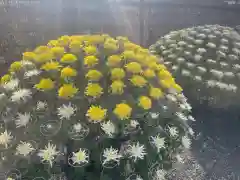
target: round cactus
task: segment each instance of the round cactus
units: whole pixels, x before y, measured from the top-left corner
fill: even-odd
[[[206,25],[204,26],[199,26],[171,32],[163,37],[155,44],[150,47],[152,53],[160,55],[163,59],[164,63],[184,88],[184,90],[190,91],[188,94],[194,99],[207,100],[215,106],[224,105],[229,105],[235,103],[234,99],[237,98],[239,90],[240,66],[239,62],[240,58],[240,36],[232,28],[215,25]]]
[[[23,177],[39,177],[29,170],[41,161],[43,170],[47,172],[46,178],[52,174],[57,174],[63,171],[62,164],[67,166],[74,173],[68,173],[68,179],[115,179],[162,179],[166,175],[166,171],[184,148],[189,148],[191,144],[192,129],[188,125],[188,120],[194,121],[194,118],[190,115],[191,107],[182,93],[182,89],[175,81],[164,65],[158,62],[158,58],[139,46],[130,42],[127,38],[122,37],[112,38],[107,35],[81,35],[77,36],[63,36],[56,40],[52,40],[45,46],[40,46],[31,52],[24,52],[22,59],[11,64],[7,74],[1,77],[1,107],[2,116],[1,120],[0,145],[2,151],[1,156],[4,162],[14,164]],[[16,178],[16,173],[12,175],[8,173],[7,178]]]

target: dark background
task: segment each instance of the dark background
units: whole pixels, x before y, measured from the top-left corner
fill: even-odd
[[[113,36],[121,35],[127,36],[133,41],[146,47],[152,44],[161,36],[170,31],[198,25],[213,24],[218,24],[233,27],[240,25],[240,4],[229,5],[222,0],[116,0],[18,0],[0,0],[0,71],[2,75],[6,70],[6,68],[12,61],[19,60],[23,51],[33,48],[59,36],[67,34],[94,33],[107,33]],[[205,180],[225,178],[231,180],[233,179],[233,173],[235,179],[240,178],[239,166],[240,158],[240,136],[239,129],[240,125],[239,120],[239,114],[237,110],[214,111],[214,110],[195,106],[193,113],[197,120],[195,129],[199,135],[194,145],[193,151],[199,162],[205,169],[207,173]]]

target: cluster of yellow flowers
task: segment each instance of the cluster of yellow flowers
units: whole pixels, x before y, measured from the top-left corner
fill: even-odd
[[[56,40],[52,40],[48,42],[47,46],[39,46],[34,51],[23,53],[23,60],[12,63],[9,69],[9,73],[5,75],[1,78],[1,83],[7,83],[11,78],[12,74],[17,73],[23,68],[22,61],[30,61],[34,63],[37,68],[49,75],[48,77],[44,76],[34,87],[40,91],[57,91],[58,97],[66,99],[74,98],[82,89],[74,83],[80,79],[85,79],[85,82],[78,82],[86,85],[83,91],[86,98],[96,99],[101,98],[103,94],[119,96],[129,93],[126,89],[145,89],[147,93],[140,93],[137,105],[144,110],[148,110],[152,108],[152,101],[157,100],[164,97],[164,93],[167,89],[172,88],[179,92],[183,90],[175,81],[164,65],[160,64],[157,57],[150,54],[148,50],[130,42],[127,38],[121,37],[114,39],[107,35],[77,35],[75,36],[63,36]],[[90,121],[99,122],[105,119],[109,110],[105,109],[99,105],[91,105],[86,114]],[[131,118],[133,107],[123,101],[118,104],[111,110],[116,117],[122,120]],[[50,76],[51,72],[57,74],[57,79]],[[59,84],[59,78],[63,80]]]

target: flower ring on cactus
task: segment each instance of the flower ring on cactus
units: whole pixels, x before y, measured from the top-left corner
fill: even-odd
[[[107,35],[75,35],[73,36],[62,36],[56,40],[52,40],[45,46],[39,46],[34,51],[23,53],[23,60],[12,63],[7,74],[3,75],[0,82],[0,94],[2,115],[4,124],[0,131],[0,147],[7,159],[9,155],[17,160],[22,159],[30,163],[41,162],[47,167],[49,172],[58,171],[60,163],[67,163],[83,177],[90,178],[89,169],[95,174],[100,164],[103,168],[115,168],[114,171],[118,171],[121,177],[127,169],[131,170],[122,180],[134,173],[137,180],[148,176],[151,164],[143,163],[149,159],[153,160],[162,165],[163,169],[167,169],[163,162],[173,163],[172,153],[178,154],[185,148],[191,148],[191,137],[194,133],[188,124],[190,119],[195,120],[190,114],[191,108],[182,92],[184,90],[177,83],[161,59],[153,55],[147,50],[131,42],[127,38],[121,37],[113,38]],[[103,176],[114,178],[110,171],[104,171]],[[187,62],[186,58],[182,57],[178,64]],[[187,46],[187,42],[181,42],[182,49]],[[186,50],[184,54],[191,56],[190,50]],[[232,74],[224,73],[228,78],[232,78]],[[198,70],[204,74],[204,66]],[[199,54],[206,54],[200,48]],[[159,153],[166,154],[161,159]],[[138,172],[134,172],[138,167],[142,168]],[[187,66],[194,68],[191,63]],[[26,168],[31,168],[29,163]],[[156,177],[160,177],[160,171]],[[170,47],[175,48],[176,44]]]

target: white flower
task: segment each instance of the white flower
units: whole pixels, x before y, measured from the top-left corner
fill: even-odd
[[[18,113],[18,115],[16,119],[15,118],[16,127],[18,128],[19,127],[26,126],[29,122],[31,120],[31,116],[30,113],[26,113],[22,114],[23,113]]]
[[[82,125],[79,123],[73,125],[73,130],[78,133],[80,133],[82,129]]]
[[[187,136],[183,136],[181,141],[183,146],[185,147],[183,148],[189,149],[191,146],[191,139]]]
[[[194,76],[193,78],[194,80],[199,82],[202,81],[202,77],[200,76]]]
[[[187,76],[187,77],[191,75],[191,72],[187,70],[183,69],[182,69],[181,73],[183,76]]]
[[[21,63],[23,67],[34,67],[35,66],[31,61],[23,60],[22,59]]]
[[[135,180],[143,180],[141,176],[137,175]]]
[[[221,57],[225,58],[226,56],[226,54],[225,53],[221,51],[217,51],[216,54],[220,57]]]
[[[179,63],[185,62],[186,60],[184,58],[180,57],[179,58],[178,57],[176,61]]]
[[[229,59],[232,60],[238,60],[238,57],[236,55],[232,54],[228,55]]]
[[[192,128],[190,127],[189,126],[188,131],[191,136],[194,136],[194,132]]]
[[[172,68],[172,70],[176,71],[179,67],[175,65],[173,65]]]
[[[197,37],[201,39],[207,38],[206,37],[206,35],[204,34],[198,34]]]
[[[180,154],[177,154],[176,156],[177,162],[182,163],[184,163],[184,158],[182,158]]]
[[[16,150],[16,154],[19,154],[25,156],[29,155],[31,152],[35,150],[31,144],[27,142],[22,142],[22,140],[18,146],[17,146]]]
[[[169,94],[165,95],[166,98],[172,102],[176,102],[177,100],[175,96],[171,94]]]
[[[154,174],[153,179],[154,180],[165,180],[165,177],[167,173],[165,170],[161,169],[157,169]]]
[[[199,54],[202,54],[207,52],[205,48],[198,48],[197,51]]]
[[[14,92],[13,93],[10,99],[12,100],[10,101],[17,102],[24,101],[24,102],[28,99],[32,97],[32,92],[28,89],[20,89]]]
[[[238,64],[234,64],[233,67],[235,70],[240,70],[240,65]]]
[[[187,43],[184,41],[179,41],[178,44],[180,46],[185,46]]]
[[[228,84],[227,92],[228,91],[236,92],[238,88],[238,87],[233,84]]]
[[[207,87],[213,87],[217,86],[217,81],[213,80],[209,80],[205,83],[207,83]]]
[[[169,127],[169,132],[170,136],[175,138],[176,136],[177,138],[179,131],[178,133],[177,127]]]
[[[167,56],[169,59],[175,59],[177,56],[175,54],[171,54]]]
[[[219,49],[224,52],[228,52],[228,50],[229,50],[227,46],[220,46]]]
[[[222,33],[220,31],[216,30],[213,32],[217,35],[220,35]]]
[[[233,78],[235,76],[233,72],[224,72],[224,76],[228,77],[229,78]]]
[[[130,127],[135,128],[137,128],[138,124],[139,125],[138,121],[134,120],[131,120],[130,123]]]
[[[111,147],[109,148],[104,149],[103,154],[103,158],[104,158],[102,163],[103,163],[104,166],[106,163],[113,162],[113,161],[117,163],[119,163],[119,162],[122,157],[123,156],[119,153],[118,149],[115,149]]]
[[[216,44],[210,42],[206,44],[207,47],[212,48],[216,48]]]
[[[195,46],[190,44],[191,45],[187,45],[187,47],[191,49],[195,48]]]
[[[101,129],[110,137],[112,137],[116,131],[116,129],[114,125],[111,121],[109,121],[101,123]]]
[[[172,52],[168,50],[164,50],[162,53],[163,55],[167,55],[168,54]]]
[[[224,76],[224,73],[221,71],[213,69],[212,70],[211,68],[210,73],[214,74],[212,75],[220,79]]]
[[[89,159],[89,156],[87,152],[86,151],[86,150],[80,148],[79,151],[75,152],[73,152],[73,155],[71,159],[73,162],[73,164],[77,164],[88,163]]]
[[[224,44],[228,44],[228,40],[223,38],[222,40],[221,38],[221,43]]]
[[[16,89],[19,85],[19,79],[13,79],[11,80],[5,84],[3,86],[4,89],[7,90],[11,91]]]
[[[240,50],[236,48],[233,48],[232,50],[235,54],[239,56],[240,54]]]
[[[165,148],[165,138],[162,138],[158,135],[154,137],[153,136],[149,137],[151,138],[151,141],[155,147],[156,147],[158,152],[163,148]]]
[[[6,148],[7,148],[9,143],[12,141],[13,137],[11,134],[11,132],[8,132],[6,129],[4,132],[0,134],[0,145],[4,145],[5,147]]]
[[[47,106],[47,102],[42,101],[38,101],[36,107],[37,110],[42,111],[40,110],[45,110],[46,109],[48,105]]]
[[[65,119],[70,120],[71,116],[73,116],[77,109],[69,103],[68,105],[62,105],[62,106],[58,108],[58,116],[60,116],[60,119]]]
[[[200,61],[202,57],[201,55],[197,54],[194,56],[194,60],[196,61]]]
[[[40,74],[42,72],[36,69],[32,69],[34,70],[30,70],[24,73],[24,78],[27,79],[33,77],[31,76],[36,76]]]
[[[184,121],[187,121],[188,119],[184,114],[180,112],[176,112],[176,116],[180,119]]]
[[[193,30],[189,31],[189,34],[192,35],[196,35],[197,33],[197,31]]]
[[[216,64],[216,61],[211,59],[207,59],[207,63],[212,64]]]
[[[169,47],[172,48],[176,48],[177,46],[177,44],[170,44]]]
[[[55,158],[55,155],[56,157],[59,153],[56,149],[56,145],[54,145],[50,143],[49,142],[47,146],[45,146],[45,149],[40,150],[40,152],[38,154],[39,157],[43,159],[40,160],[43,162],[47,161],[50,165],[51,167]]]
[[[204,41],[199,39],[197,39],[196,41],[195,39],[195,44],[199,45],[203,44]]]
[[[197,69],[198,69],[200,73],[204,73],[208,70],[204,67],[199,67],[201,66],[197,67]]]
[[[190,54],[192,53],[188,51],[184,51],[184,54],[188,56],[192,55]]]
[[[159,113],[150,113],[151,118],[153,119],[157,119],[159,117]]]
[[[208,37],[209,39],[213,39],[217,37],[216,36],[212,34],[209,34]]]
[[[135,162],[137,159],[144,159],[144,157],[147,153],[146,154],[144,145],[140,145],[139,142],[136,143],[128,146],[127,152],[131,158],[133,158]]]
[[[193,69],[196,65],[192,63],[188,62],[187,64],[186,62],[187,67],[191,69]]]

